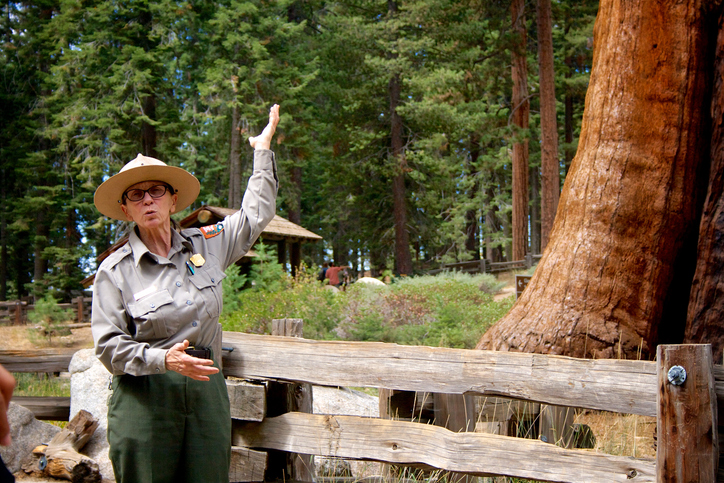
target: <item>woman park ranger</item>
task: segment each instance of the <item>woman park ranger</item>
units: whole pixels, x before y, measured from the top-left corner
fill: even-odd
[[[192,204],[199,193],[199,181],[186,171],[140,154],[97,188],[93,201],[99,211],[110,218],[136,222],[128,242],[102,262],[95,277],[92,311],[92,326],[96,355],[113,376],[108,414],[108,440],[116,481],[120,483],[206,483],[229,482],[231,427],[229,401],[223,376],[220,372],[222,332],[218,319],[222,306],[222,281],[225,269],[245,254],[274,215],[278,181],[275,160],[269,145],[279,120],[279,105],[270,109],[269,123],[260,135],[249,139],[254,151],[254,168],[240,210],[216,225],[177,231],[172,224],[170,216]]]

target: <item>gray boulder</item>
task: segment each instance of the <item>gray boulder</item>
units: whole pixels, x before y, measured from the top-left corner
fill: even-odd
[[[354,416],[373,417],[379,417],[379,401],[378,397],[372,396],[363,392],[347,388],[340,387],[313,386],[313,410],[314,414],[348,415]]]
[[[107,439],[107,405],[111,392],[109,388],[112,376],[96,357],[93,349],[84,349],[75,353],[69,366],[69,371],[71,375],[71,397],[70,420],[81,410],[85,410],[92,414],[99,422],[97,430],[81,451],[98,463],[101,474],[105,480],[115,481],[111,462],[108,455],[109,445]]]

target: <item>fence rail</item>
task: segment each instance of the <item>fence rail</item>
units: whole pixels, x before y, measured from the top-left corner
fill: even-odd
[[[13,301],[0,301],[0,324],[9,325],[25,325],[28,321],[28,313],[33,311],[35,307],[34,305],[25,300],[15,300]],[[90,317],[92,297],[88,297],[78,296],[70,303],[59,303],[58,305],[61,309],[68,310],[73,310],[74,314],[73,319],[78,323],[90,322]]]
[[[316,341],[296,338],[224,332],[224,346],[234,350],[224,353],[224,374],[255,382],[274,381],[331,386],[370,387],[451,394],[492,396],[527,400],[547,404],[655,416],[658,424],[657,460],[622,457],[562,448],[536,440],[472,432],[457,433],[440,427],[404,421],[291,412],[273,417],[268,413],[249,417],[237,413],[245,403],[230,390],[234,420],[233,441],[235,458],[254,459],[254,476],[234,477],[231,481],[261,481],[264,452],[282,451],[296,454],[378,461],[394,464],[431,467],[469,475],[499,475],[564,483],[724,481],[720,471],[716,477],[719,452],[718,439],[710,437],[717,427],[718,406],[724,401],[724,367],[713,365],[709,345],[660,346],[656,362],[619,360],[585,360],[559,356],[408,346],[371,342]],[[29,356],[20,361],[16,352],[0,350],[0,364],[28,371],[50,367],[48,360],[64,356],[56,353],[33,362]],[[675,364],[685,368],[687,377],[682,386],[668,382],[667,374]],[[263,409],[267,405],[255,402],[254,407]]]
[[[496,273],[513,270],[525,270],[530,268],[541,259],[542,255],[527,254],[525,259],[521,260],[506,262],[493,262],[489,259],[484,259],[450,263],[445,263],[441,264],[440,268],[430,270],[426,273],[433,275],[446,271],[457,271],[474,274],[479,273]]]

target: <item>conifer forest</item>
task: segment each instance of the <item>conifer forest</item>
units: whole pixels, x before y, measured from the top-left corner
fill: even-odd
[[[359,272],[417,275],[444,263],[485,258],[494,261],[518,260],[545,249],[562,185],[576,150],[592,64],[597,0],[32,0],[3,3],[0,24],[0,301],[49,292],[66,301],[82,290],[80,281],[96,271],[96,257],[119,239],[128,226],[101,216],[92,203],[96,187],[141,152],[192,172],[201,181],[201,195],[179,218],[203,205],[238,207],[251,170],[252,152],[246,138],[258,134],[267,122],[269,107],[278,102],[283,116],[273,142],[281,181],[276,213],[324,237],[324,242],[302,245],[303,261],[310,267],[326,261],[351,265]]]

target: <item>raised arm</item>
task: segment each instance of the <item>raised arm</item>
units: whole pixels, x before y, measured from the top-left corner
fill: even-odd
[[[276,104],[270,109],[268,125],[264,129],[260,135],[254,137],[250,137],[249,140],[250,145],[256,150],[265,149],[270,149],[271,144],[271,140],[274,134],[280,118],[279,115],[279,105]]]

